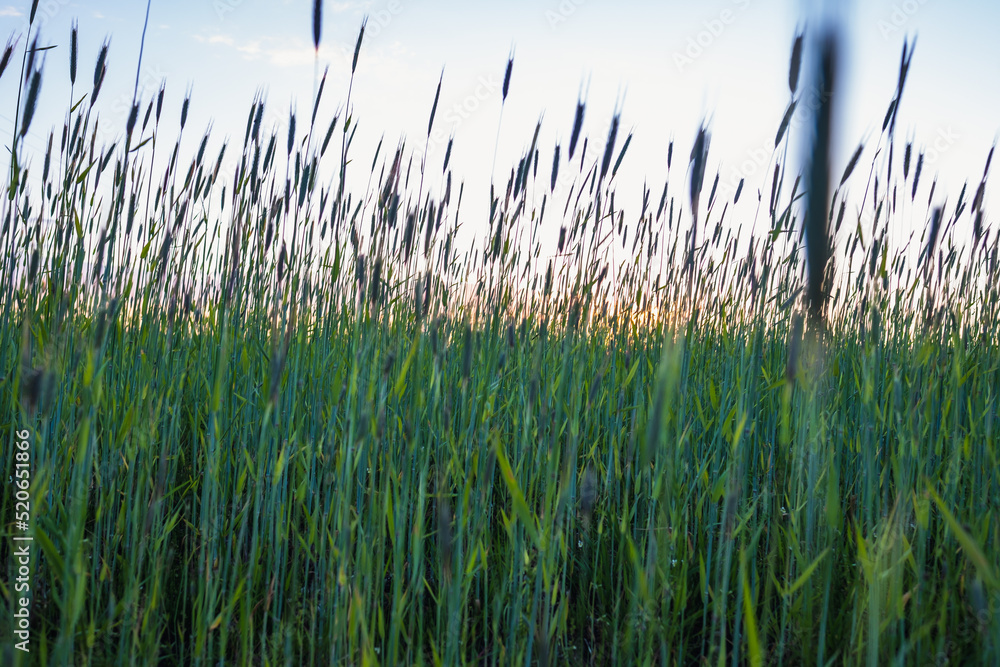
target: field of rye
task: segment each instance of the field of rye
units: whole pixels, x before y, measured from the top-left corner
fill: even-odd
[[[586,101],[577,103],[568,146],[542,146],[527,136],[521,161],[498,168],[489,211],[461,209],[463,184],[445,162],[423,163],[407,144],[349,157],[356,121],[348,90],[336,118],[317,113],[321,97],[335,94],[320,76],[309,109],[275,134],[261,126],[266,100],[252,100],[244,134],[209,152],[209,133],[188,141],[158,134],[166,92],[138,100],[111,146],[97,143],[101,85],[111,61],[107,42],[94,61],[78,51],[76,28],[65,46],[42,54],[33,12],[29,34],[12,36],[1,56],[0,77],[21,77],[3,192],[0,268],[0,434],[5,489],[13,476],[16,433],[31,431],[32,654],[21,654],[2,628],[2,664],[730,664],[997,664],[1000,659],[1000,478],[997,407],[1000,384],[998,232],[983,208],[990,146],[968,189],[946,200],[924,168],[920,142],[896,142],[896,116],[915,46],[906,42],[884,121],[843,172],[830,173],[830,136],[840,40],[833,29],[791,41],[788,114],[779,119],[768,176],[722,201],[708,163],[709,128],[669,152],[667,182],[645,195],[641,212],[615,208],[616,173],[630,145],[615,114],[605,137],[581,136]],[[42,156],[22,151],[41,86],[68,85],[71,103]],[[13,495],[2,496],[2,618],[13,609]],[[789,134],[812,135],[812,162],[793,172]],[[755,221],[725,214],[741,196],[758,198]],[[347,172],[371,166],[369,191],[349,193]],[[913,237],[901,234],[903,213],[927,219]],[[517,69],[507,62],[501,97],[516,94]],[[456,243],[459,223],[478,230],[473,249]],[[806,109],[800,77],[820,93]],[[226,176],[219,165],[236,153],[240,169]],[[555,182],[568,174],[572,186],[554,199]],[[362,25],[351,68],[365,56]],[[312,38],[322,41],[317,0]]]

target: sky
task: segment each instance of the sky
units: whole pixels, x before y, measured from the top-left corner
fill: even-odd
[[[367,26],[350,102],[359,125],[353,151],[364,175],[381,137],[390,151],[402,137],[422,152],[437,81],[444,73],[435,131],[427,144],[428,178],[439,179],[449,135],[456,136],[451,161],[455,176],[466,181],[465,226],[483,230],[494,151],[498,183],[502,183],[529,143],[539,117],[543,118],[539,144],[548,170],[554,143],[568,144],[577,97],[584,94],[588,109],[583,129],[600,152],[613,111],[621,109],[622,130],[635,133],[617,179],[620,201],[639,203],[644,182],[657,194],[666,175],[667,144],[676,141],[672,176],[682,176],[698,126],[707,117],[713,134],[707,174],[720,173],[720,195],[731,195],[740,179],[763,191],[776,129],[789,101],[788,62],[795,31],[816,22],[813,9],[803,0],[618,1],[580,0],[505,1],[345,0],[325,2],[318,67],[330,69],[317,124],[325,126],[346,99],[355,40],[365,15]],[[1000,127],[1000,41],[994,38],[1000,19],[1000,2],[983,0],[854,0],[840,3],[847,34],[833,172],[839,174],[860,142],[866,142],[860,165],[870,164],[883,118],[895,88],[904,39],[917,36],[916,50],[898,117],[897,136],[927,150],[923,178],[940,177],[936,198],[954,203],[966,179],[974,191]],[[255,92],[267,93],[267,121],[283,136],[290,106],[307,118],[315,84],[317,62],[312,43],[312,0],[152,0],[139,84],[143,106],[166,80],[165,120],[176,125],[185,92],[192,94],[183,147],[193,154],[210,122],[215,151],[225,136],[240,144]],[[73,20],[80,22],[80,59],[76,96],[88,91],[101,41],[110,36],[109,70],[97,105],[108,142],[121,137],[132,97],[146,2],[40,0],[36,20],[46,52],[40,107],[25,145],[41,159],[50,128],[61,126],[69,100],[69,35]],[[15,111],[19,57],[0,81],[0,135],[9,146]],[[25,35],[31,0],[0,0],[0,40]],[[499,133],[504,68],[511,52],[515,60]],[[987,221],[999,193],[995,178],[986,195]],[[756,198],[750,197],[731,216],[752,216]],[[793,140],[803,134],[793,120]],[[922,228],[924,211],[912,223]]]

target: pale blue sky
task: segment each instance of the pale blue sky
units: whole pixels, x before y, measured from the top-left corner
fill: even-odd
[[[370,16],[352,101],[360,122],[354,155],[365,172],[381,134],[392,148],[401,135],[422,148],[434,89],[443,66],[444,81],[436,126],[443,140],[432,142],[429,154],[430,173],[439,174],[448,134],[455,131],[454,170],[466,180],[466,201],[485,201],[500,108],[500,85],[509,49],[517,51],[497,162],[498,182],[522,153],[540,113],[545,113],[540,144],[547,169],[555,141],[567,142],[580,85],[590,85],[585,132],[602,143],[616,100],[623,100],[622,128],[636,133],[618,178],[620,194],[637,200],[645,178],[656,193],[662,186],[668,140],[676,139],[674,169],[677,183],[700,119],[709,114],[713,132],[709,171],[721,170],[721,186],[748,175],[748,187],[761,187],[765,179],[753,156],[770,146],[788,99],[788,59],[794,31],[803,21],[803,3],[796,0],[711,0],[703,2],[605,2],[594,0],[475,2],[412,0],[325,2],[320,67],[331,65],[319,119],[324,124],[345,99],[351,54],[363,15]],[[904,36],[920,36],[898,120],[897,136],[929,149],[924,179],[940,173],[939,191],[953,203],[963,182],[980,178],[986,155],[1000,128],[1000,44],[994,33],[1000,22],[1000,2],[982,0],[854,1],[848,12],[849,42],[835,172],[839,172],[860,140],[870,138],[861,165],[869,164],[876,135],[894,90]],[[185,89],[193,89],[185,146],[192,152],[210,120],[216,147],[225,134],[241,142],[250,101],[258,87],[266,88],[273,123],[285,124],[289,105],[297,100],[300,120],[308,114],[314,76],[310,0],[153,0],[140,85],[147,101],[164,77],[168,83],[164,116],[175,124]],[[89,90],[96,55],[103,37],[111,35],[110,65],[99,103],[103,125],[121,135],[128,112],[146,2],[40,0],[41,43],[58,45],[47,53],[40,110],[27,143],[41,155],[49,129],[63,118],[69,96],[68,47],[71,20],[80,20],[79,93]],[[30,0],[0,0],[0,40],[26,30]],[[17,77],[9,72],[0,81],[0,136],[11,136]],[[753,216],[749,198],[740,202],[744,217]],[[986,203],[999,192],[994,178]]]

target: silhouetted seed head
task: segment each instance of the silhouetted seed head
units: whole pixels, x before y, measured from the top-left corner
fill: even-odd
[[[366,286],[366,281],[367,277],[366,272],[366,259],[364,255],[359,255],[355,262],[355,278],[357,285],[358,283],[359,290],[364,291]]]
[[[781,164],[776,162],[773,175],[769,206],[769,214],[773,216],[775,212],[776,200],[780,174],[781,172]]]
[[[89,106],[93,107],[96,102],[99,93],[107,70],[107,55],[109,47],[109,42],[107,39],[102,45],[95,68],[93,84],[93,89]]]
[[[921,256],[923,263],[932,260],[940,228],[943,212],[942,207],[937,207],[933,211],[927,243]]]
[[[667,163],[668,171],[670,170],[672,161],[673,146],[674,146],[673,140],[670,140],[668,146]]]
[[[501,250],[503,247],[503,218],[498,220],[491,250],[491,257],[494,259],[500,255]]]
[[[968,182],[964,183],[959,195],[958,200],[956,205],[955,220],[959,218],[965,207],[964,202],[965,198],[965,194],[967,190]]]
[[[700,127],[690,155],[691,176],[689,193],[693,223],[690,233],[690,241],[688,257],[685,270],[693,268],[694,252],[696,245],[699,202],[704,180],[704,176],[710,140],[710,136],[704,123]]]
[[[34,70],[34,60],[36,55],[39,51],[38,44],[38,35],[37,32],[35,38],[32,42],[27,52],[27,62],[23,69],[24,83],[26,86],[31,75]]]
[[[776,148],[780,143],[787,129],[796,108],[797,101],[793,100],[788,106],[777,131],[774,144]]]
[[[42,182],[47,184],[51,160],[51,156],[54,136],[52,132],[50,131],[43,168]]]
[[[514,323],[508,323],[506,330],[506,339],[508,347],[514,348],[516,344],[516,339],[514,327]]]
[[[842,199],[835,226],[835,233],[838,232],[841,226],[844,219],[846,208],[846,200]]]
[[[338,118],[336,115],[332,120],[329,126],[322,145],[320,152],[320,156],[322,157],[332,137],[335,128],[337,123]]]
[[[369,282],[369,296],[371,307],[376,307],[380,305],[381,301],[382,261],[381,257],[375,259],[372,266],[371,276]]]
[[[74,20],[71,30],[70,66],[70,71],[71,85],[75,85],[76,75],[77,75],[78,53],[78,22]]]
[[[315,121],[320,101],[324,90],[329,69],[328,65],[324,71],[318,87],[313,110],[311,117],[311,124],[315,124]]]
[[[627,137],[624,143],[613,168],[612,169],[612,180],[617,172],[622,162],[624,156],[628,148],[632,138],[632,133],[630,132]],[[612,199],[614,195],[612,192]]]
[[[891,135],[894,131],[895,124],[898,113],[899,104],[903,92],[907,75],[915,47],[916,37],[913,41],[908,43],[904,40],[897,87],[893,102],[890,106],[890,110],[887,116],[889,123],[888,127]],[[882,130],[885,131],[885,123]]]
[[[187,94],[182,104],[181,118],[180,125],[181,129],[183,130],[186,123],[188,112],[190,100],[190,94]]]
[[[423,313],[422,282],[422,278],[418,277],[414,282],[414,302],[415,318],[418,323],[423,320]]]
[[[875,237],[872,242],[870,254],[869,275],[870,279],[874,277],[875,272],[879,255],[880,240],[879,237]]]
[[[139,107],[138,103],[134,103],[132,107],[127,121],[127,127],[126,125],[127,134],[130,138],[134,129],[137,119],[138,115]]]
[[[800,31],[796,36],[794,41],[791,55],[789,77],[789,87],[792,94],[796,92],[800,74],[803,39],[803,35]]]
[[[516,200],[520,191],[522,182],[525,180],[525,157],[520,158],[513,184],[513,195]]]
[[[279,257],[277,268],[277,279],[279,283],[282,282],[288,258],[286,246],[283,242]]]
[[[165,80],[161,85],[157,95],[156,103],[155,122],[157,125],[160,119],[164,97],[165,91]]]
[[[720,176],[718,171],[713,183],[709,197],[708,206],[710,209],[713,205],[719,182]],[[794,194],[793,197],[794,200]]]
[[[431,242],[436,229],[435,218],[435,202],[430,201],[424,226],[425,231],[424,246],[423,252],[425,257],[429,256]],[[443,205],[437,209],[437,223],[440,223],[440,216],[443,211]]]
[[[37,272],[39,261],[39,252],[37,247],[32,251],[29,263],[28,278],[28,284],[33,283]]]
[[[264,102],[260,101],[257,105],[251,136],[253,141],[257,142],[260,135],[259,133],[263,114]]]
[[[738,185],[734,199],[734,205],[738,203],[742,190],[744,186],[745,179],[742,177]]]
[[[911,196],[911,201],[915,200],[915,195],[917,190],[924,160],[924,154],[922,151],[918,157],[915,169],[914,178]]]
[[[290,115],[288,132],[287,143],[287,154],[290,156],[293,149],[295,140],[296,118],[294,112],[290,111]]]
[[[268,251],[273,240],[274,230],[273,219],[268,221],[267,227],[265,233],[265,242],[264,247],[265,251]]]
[[[38,0],[33,0],[31,7],[29,19],[29,25],[34,23],[34,20],[36,13],[38,5]]]
[[[247,127],[246,132],[243,136],[243,145],[250,143],[250,131],[253,127],[253,117],[257,110],[257,100],[254,100],[250,105],[250,113],[247,117]]]
[[[444,174],[447,170],[453,146],[454,136],[450,136],[447,146],[442,171]],[[449,183],[450,185],[450,178]]]
[[[578,101],[576,108],[569,149],[569,158],[571,161],[580,135],[580,134],[584,117],[585,105],[582,101]]]
[[[895,110],[897,102],[894,98],[890,103],[883,121],[882,129],[883,133],[887,128]]]
[[[502,102],[505,102],[508,95],[509,88],[512,71],[513,59],[513,54],[511,54],[508,59],[502,89]]]
[[[908,142],[906,145],[904,155],[904,163],[903,167],[904,173],[904,180],[908,177],[910,165],[911,156],[912,148],[912,143]]]
[[[167,230],[159,253],[159,270],[162,275],[169,254],[172,241],[172,234],[170,230]]]
[[[318,53],[318,50],[321,38],[322,12],[322,0],[314,0],[313,7],[312,25],[313,31],[314,50]]]
[[[840,186],[843,186],[846,181],[854,170],[863,151],[863,144],[860,144],[852,156],[847,165],[840,181]],[[875,198],[877,201],[877,194]]]
[[[404,232],[403,245],[404,259],[408,260],[412,251],[412,247],[416,223],[416,214],[413,212],[409,212],[407,216]]]
[[[442,70],[436,90],[428,125],[427,136],[430,136],[439,100],[443,78],[443,70]]]
[[[31,123],[37,105],[41,79],[41,70],[36,70],[32,75],[29,89],[25,104],[20,131],[20,136],[23,138],[26,134]]]
[[[352,61],[352,76],[356,70],[358,59],[367,21],[367,17],[365,17],[362,22],[357,39]]]
[[[13,45],[9,38],[4,50],[2,56],[0,56],[0,78],[1,78],[10,61],[12,55],[13,49]]]
[[[616,112],[612,119],[601,167],[600,176],[599,180],[603,180],[609,170],[616,140],[617,133],[620,120],[620,115]]]
[[[972,206],[972,211],[981,211],[982,205],[983,200],[985,192],[985,180],[981,182],[973,199]]]
[[[703,187],[704,173],[709,141],[709,137],[706,128],[703,124],[697,133],[690,157],[690,163],[692,167],[692,173],[690,187],[690,198],[692,202],[692,209],[697,208],[697,200]]]

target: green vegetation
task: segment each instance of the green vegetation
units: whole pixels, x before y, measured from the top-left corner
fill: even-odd
[[[37,99],[43,60],[26,50],[12,168],[3,203],[0,416],[4,479],[12,477],[15,431],[30,428],[33,456],[33,661],[52,664],[695,664],[968,664],[1000,661],[1000,473],[996,414],[1000,373],[997,235],[983,223],[983,192],[933,210],[919,147],[894,143],[895,111],[910,63],[907,53],[867,181],[850,166],[839,182],[820,158],[801,180],[786,173],[792,112],[785,117],[757,207],[757,236],[730,209],[756,185],[723,202],[705,178],[708,130],[696,137],[689,174],[671,165],[665,186],[628,217],[614,206],[615,174],[627,151],[615,117],[599,158],[582,147],[580,103],[570,146],[555,149],[551,173],[534,137],[487,211],[460,211],[465,224],[484,230],[478,251],[456,248],[462,189],[444,161],[439,191],[405,145],[374,156],[369,193],[346,193],[348,154],[356,123],[348,98],[337,119],[317,119],[322,82],[306,119],[290,116],[287,138],[262,128],[263,99],[253,101],[243,142],[208,155],[208,134],[196,145],[158,136],[164,93],[136,105],[116,145],[96,145],[95,106],[109,54],[102,48],[91,90],[79,93],[75,33],[70,56],[74,103],[43,157],[19,151]],[[10,562],[12,495],[3,493],[3,605],[13,610]],[[897,238],[904,211],[926,209],[929,224],[921,239]],[[240,151],[240,169],[230,181],[220,171],[224,151]],[[819,65],[819,85],[834,91],[829,44]],[[796,100],[803,43],[796,39],[789,89]],[[826,198],[802,199],[806,184],[839,184]],[[542,230],[559,230],[558,249],[542,247]],[[569,193],[551,194],[560,175],[573,174]],[[824,104],[810,113],[821,145]],[[2,662],[24,656],[5,645]]]

